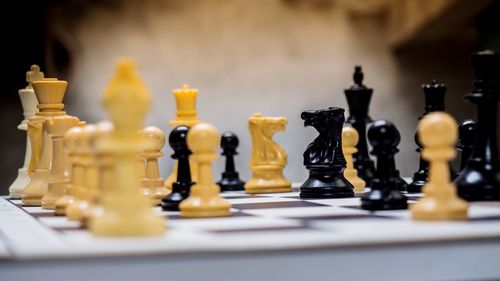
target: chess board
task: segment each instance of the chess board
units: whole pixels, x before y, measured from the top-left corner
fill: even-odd
[[[83,257],[103,257],[121,255],[175,255],[183,253],[216,253],[272,251],[300,249],[332,249],[346,247],[354,247],[445,242],[454,241],[475,241],[500,238],[500,202],[470,204],[470,220],[465,222],[418,222],[412,221],[408,210],[370,212],[360,208],[360,198],[332,199],[301,199],[298,195],[298,191],[295,187],[293,192],[251,195],[240,192],[227,192],[222,195],[232,203],[232,217],[196,219],[179,218],[179,212],[166,212],[157,207],[154,212],[167,217],[168,231],[164,236],[151,238],[100,238],[92,236],[87,230],[80,228],[78,223],[69,221],[64,217],[54,216],[53,211],[44,210],[39,207],[22,207],[20,200],[0,199],[0,256],[6,259],[23,260],[50,258]],[[420,195],[409,195],[411,205]]]

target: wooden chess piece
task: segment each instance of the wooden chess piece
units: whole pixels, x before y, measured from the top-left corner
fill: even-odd
[[[423,146],[422,155],[429,163],[429,179],[423,189],[424,195],[417,203],[411,206],[411,212],[413,220],[466,220],[468,206],[466,202],[458,197],[456,191],[456,187],[450,180],[449,160],[453,159],[456,153],[454,146],[457,140],[457,125],[455,120],[449,115],[443,112],[435,112],[429,114],[422,118],[418,125],[418,131],[420,142]]]
[[[500,160],[498,156],[498,145],[497,141],[498,133],[497,127],[498,113],[498,102],[500,98],[500,79],[498,75],[500,68],[500,53],[496,53],[491,51],[483,51],[472,55],[471,60],[474,70],[475,79],[474,90],[464,98],[477,105],[477,139],[471,156],[461,173],[455,180],[459,196],[468,201],[477,201],[500,200]]]
[[[63,116],[67,113],[63,111],[64,105],[62,101],[64,97],[67,86],[67,82],[58,80],[54,78],[43,78],[45,79],[33,81],[32,85],[39,103],[36,107],[40,110],[32,117],[28,120],[28,132],[31,148],[30,163],[28,169],[29,173],[33,172],[31,180],[24,190],[22,196],[23,205],[30,206],[40,206],[42,198],[48,190],[48,180],[52,157],[52,140],[47,131],[47,129],[44,125],[45,120],[58,116]]]
[[[190,127],[180,125],[174,128],[169,135],[169,143],[174,152],[171,156],[172,158],[177,160],[177,175],[176,180],[172,185],[172,192],[164,198],[162,199],[161,206],[163,210],[170,211],[178,211],[180,203],[188,197],[190,193],[190,189],[193,184],[190,173],[189,156],[192,154],[187,145],[187,135]]]
[[[55,202],[64,195],[66,191],[65,188],[68,183],[70,178],[69,172],[69,159],[67,154],[64,150],[63,138],[67,131],[72,128],[78,126],[79,122],[79,119],[75,117],[65,115],[63,116],[58,116],[46,120],[44,124],[47,128],[47,131],[52,140],[53,150],[51,163],[52,163],[49,173],[48,180],[48,190],[41,200],[41,205],[43,209],[55,209]]]
[[[177,89],[173,90],[173,94],[176,100],[176,118],[168,123],[171,126],[178,126],[182,125],[190,127],[194,125],[203,122],[197,117],[196,103],[196,99],[198,95],[198,89],[192,89],[187,85],[183,85],[182,89]],[[165,181],[165,185],[170,191],[172,188],[172,183],[176,181],[177,169],[177,162],[173,167],[172,171]],[[198,166],[194,161],[190,161],[191,173],[192,180],[196,182],[198,173],[196,169]]]
[[[472,154],[476,142],[477,134],[477,123],[471,119],[467,119],[460,123],[458,128],[459,132],[459,140],[457,148],[460,152],[460,173],[465,167],[467,162],[470,158]]]
[[[303,155],[305,168],[309,170],[309,178],[300,186],[300,198],[339,198],[354,197],[354,187],[344,176],[344,171],[346,167],[346,161],[342,149],[342,127],[344,123],[344,109],[336,107],[329,107],[331,108],[316,110],[309,110],[301,113],[301,117],[304,121],[304,127],[312,126],[318,131],[319,135],[308,146]]]
[[[258,193],[291,192],[291,182],[283,176],[283,170],[287,163],[287,156],[286,152],[282,147],[272,140],[272,136],[277,132],[284,131],[288,119],[284,117],[265,117],[259,113],[254,113],[249,119],[249,128],[252,139],[252,156],[250,162],[250,167],[252,171],[252,177],[244,186],[246,192],[251,194]]]
[[[368,131],[368,139],[372,147],[372,154],[377,157],[377,165],[375,174],[372,180],[371,190],[363,195],[361,199],[361,208],[372,211],[379,210],[387,210],[406,209],[408,205],[406,196],[401,193],[401,188],[397,179],[399,173],[395,173],[395,154],[399,151],[397,147],[400,142],[400,134],[396,127],[388,121],[384,120],[378,120],[372,124]]]
[[[96,133],[96,126],[92,124],[89,124],[84,126],[76,142],[79,152],[79,162],[83,169],[83,173],[84,177],[82,185],[78,186],[78,194],[73,203],[67,207],[66,214],[69,220],[78,221],[85,223],[85,214],[89,213],[93,207],[93,201],[98,193],[99,173],[93,156],[93,152],[90,141]]]
[[[45,75],[40,70],[39,65],[32,65],[30,70],[26,74],[26,82],[28,82],[27,87],[18,91],[23,111],[24,118],[17,128],[22,131],[27,131],[28,121],[38,111],[37,106],[38,102],[35,95],[32,85],[33,81],[42,79]],[[24,162],[23,167],[18,170],[18,174],[16,178],[9,188],[9,197],[12,199],[18,199],[22,198],[22,193],[31,180],[30,174],[28,172],[28,168],[31,152],[31,146],[28,135],[26,132],[26,145]]]
[[[356,130],[352,127],[348,126],[344,126],[342,130],[342,148],[346,162],[346,168],[344,171],[344,175],[347,180],[354,186],[354,190],[357,194],[365,191],[365,181],[359,177],[357,171],[354,167],[353,162],[353,154],[357,152],[356,145],[359,139],[359,136]]]
[[[140,133],[144,138],[148,138],[153,144],[154,147],[150,149],[145,149],[141,154],[142,158],[146,159],[145,176],[141,179],[143,191],[143,193],[149,195],[154,205],[159,205],[161,200],[169,193],[168,189],[164,185],[164,179],[160,176],[158,164],[158,159],[164,155],[161,151],[165,143],[165,137],[163,132],[158,128],[153,126],[149,126],[140,131]]]
[[[238,147],[239,141],[237,137],[234,133],[230,132],[225,132],[221,137],[221,141],[220,145],[222,149],[221,155],[226,157],[225,169],[222,175],[221,180],[217,183],[221,188],[221,192],[228,191],[235,191],[244,190],[244,184],[246,183],[239,178],[239,173],[235,170],[234,156],[238,154],[236,148]]]
[[[432,112],[441,111],[445,111],[445,101],[446,85],[433,80],[431,83],[422,85],[423,90],[425,99],[425,107],[423,115],[419,117],[419,121],[426,115]],[[413,174],[412,182],[408,185],[407,189],[408,193],[420,193],[422,188],[426,183],[428,179],[428,172],[429,166],[428,162],[423,159],[420,155],[422,148],[422,146],[419,141],[418,134],[417,132],[415,135],[415,143],[418,145],[416,150],[419,155],[419,166],[417,171]]]
[[[65,187],[66,193],[65,195],[57,200],[55,204],[55,215],[66,215],[66,208],[70,205],[75,201],[75,197],[78,190],[84,181],[84,171],[83,167],[80,163],[80,159],[77,146],[76,147],[77,140],[80,136],[82,132],[81,125],[71,128],[64,136],[63,143],[71,164],[70,180]]]
[[[191,157],[199,166],[199,176],[198,181],[192,186],[190,196],[180,203],[179,207],[181,211],[180,217],[214,217],[229,216],[231,204],[226,200],[220,196],[220,187],[214,183],[212,177],[212,163],[217,157],[216,150],[219,143],[219,135],[216,128],[210,124],[206,123],[201,123],[192,126],[187,135],[187,143],[189,148],[193,153]]]
[[[151,149],[154,145],[136,133],[140,128],[151,102],[145,84],[136,72],[134,64],[127,60],[123,60],[118,63],[116,73],[107,86],[103,98],[103,103],[111,121],[114,125],[114,129],[109,138],[96,139],[96,150],[110,149],[114,160],[114,174],[113,185],[102,190],[100,197],[101,212],[91,219],[89,224],[91,233],[98,236],[141,236],[162,235],[165,231],[165,219],[157,215],[152,211],[150,199],[142,195],[139,188],[140,184],[137,178],[136,159],[138,153],[145,148]]]
[[[366,87],[363,83],[364,75],[361,66],[355,66],[355,70],[353,76],[354,84],[348,89],[344,90],[349,108],[349,115],[345,123],[351,124],[353,128],[355,128],[359,135],[359,140],[357,146],[358,152],[353,155],[355,169],[357,170],[359,175],[366,183],[369,186],[375,172],[374,163],[371,159],[368,153],[368,146],[366,138],[366,128],[367,124],[372,122],[369,112],[370,101],[373,93],[373,89]]]

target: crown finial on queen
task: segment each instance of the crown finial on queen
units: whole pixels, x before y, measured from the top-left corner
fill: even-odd
[[[184,125],[190,127],[201,122],[201,120],[197,118],[196,103],[196,99],[198,95],[198,89],[193,89],[189,87],[186,83],[181,89],[177,89],[173,90],[173,94],[175,97],[177,105],[176,114],[176,118],[168,123],[172,126]]]
[[[135,65],[132,60],[122,59],[117,64],[116,73],[106,87],[102,101],[105,108],[108,112],[110,119],[114,125],[116,134],[134,134],[139,130],[151,103],[147,88],[142,80],[136,72]]]

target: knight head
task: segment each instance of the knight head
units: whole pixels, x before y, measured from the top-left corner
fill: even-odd
[[[311,126],[315,128],[320,134],[329,130],[333,129],[335,125],[339,124],[341,128],[344,121],[344,109],[336,107],[331,107],[324,109],[303,111],[300,118],[304,120],[304,126],[306,127]]]
[[[249,118],[249,122],[251,126],[257,126],[261,128],[261,132],[265,135],[269,137],[276,133],[280,131],[284,131],[287,123],[287,118],[285,117],[266,117],[259,113],[255,113]]]

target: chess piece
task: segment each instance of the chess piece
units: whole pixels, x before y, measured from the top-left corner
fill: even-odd
[[[357,171],[354,167],[353,162],[353,154],[357,152],[356,145],[359,139],[359,136],[356,130],[352,127],[348,126],[344,126],[342,130],[342,148],[346,162],[346,168],[344,171],[344,175],[347,180],[354,186],[354,192],[359,193],[364,192],[366,183],[358,175]]]
[[[307,148],[303,154],[305,167],[309,170],[309,178],[300,186],[300,197],[305,198],[339,198],[354,197],[353,185],[344,177],[344,171],[346,167],[346,161],[342,149],[342,127],[344,123],[344,109],[336,107],[331,107],[327,109],[303,111],[301,117],[304,121],[304,126],[312,126],[318,131],[319,135]]]
[[[420,120],[429,113],[439,111],[445,111],[445,99],[446,85],[439,83],[434,79],[431,83],[422,85],[423,90],[425,99],[425,107],[423,115],[418,119]],[[419,141],[418,137],[416,132],[415,137],[415,141],[417,145],[417,149],[416,150],[419,155],[419,167],[417,171],[413,174],[412,182],[408,186],[407,191],[410,193],[420,193],[422,188],[428,180],[428,172],[429,166],[428,162],[423,159],[420,155],[422,148],[422,146]]]
[[[63,116],[67,113],[63,111],[64,105],[62,101],[64,97],[67,86],[67,82],[51,78],[43,78],[45,79],[33,81],[32,85],[39,103],[36,107],[40,110],[32,117],[28,120],[28,132],[31,148],[30,163],[27,172],[34,171],[30,182],[23,191],[22,198],[23,205],[30,206],[40,206],[42,198],[48,190],[48,184],[49,170],[52,164],[52,140],[47,131],[47,127],[44,124],[45,120],[58,116]]]
[[[498,102],[500,98],[500,54],[490,51],[483,51],[472,55],[471,60],[474,70],[475,79],[474,90],[464,98],[477,105],[477,139],[471,156],[461,173],[455,180],[459,196],[468,201],[500,200],[500,161],[498,157],[497,129],[498,111]]]
[[[244,186],[246,193],[260,193],[287,192],[291,191],[291,182],[283,176],[283,170],[287,163],[287,155],[284,149],[272,140],[272,136],[279,131],[284,131],[287,121],[286,117],[265,117],[258,113],[254,113],[249,119],[249,128],[252,139],[252,156],[250,162],[250,167],[252,171],[252,177]]]
[[[70,179],[65,188],[66,192],[64,196],[58,199],[55,203],[55,215],[66,215],[66,208],[70,205],[75,201],[75,196],[78,190],[84,181],[84,171],[83,167],[80,162],[79,151],[76,145],[77,139],[81,136],[82,130],[81,125],[68,130],[64,136],[63,140],[64,146],[68,156],[71,166]]]
[[[78,118],[70,116],[64,115],[62,116],[58,116],[46,120],[44,124],[47,128],[47,131],[52,140],[53,150],[51,163],[52,163],[49,173],[48,180],[48,190],[41,200],[41,205],[43,209],[55,209],[55,202],[64,195],[66,186],[69,182],[69,159],[67,154],[64,150],[63,138],[67,131],[72,128],[78,126],[79,122]]]
[[[144,138],[148,138],[153,143],[154,147],[142,151],[141,157],[146,160],[145,175],[141,180],[143,191],[148,190],[142,193],[149,195],[154,205],[159,205],[162,198],[163,198],[169,193],[168,189],[164,185],[164,179],[160,176],[158,164],[158,159],[164,155],[161,151],[165,143],[165,137],[163,132],[158,128],[153,126],[149,126],[140,131],[140,133]]]
[[[203,121],[197,117],[196,104],[196,99],[198,95],[198,89],[192,89],[187,85],[183,85],[182,89],[175,89],[172,94],[175,96],[177,108],[176,113],[176,118],[168,123],[172,126],[178,126],[182,125],[190,127]],[[172,188],[172,183],[176,181],[177,169],[177,164],[175,164],[169,176],[165,181],[165,185],[170,191]],[[190,161],[191,172],[191,176],[194,182],[197,180],[197,165],[194,161]]]
[[[217,183],[220,187],[222,192],[227,191],[235,191],[244,190],[244,183],[239,177],[239,173],[235,170],[234,156],[238,154],[236,148],[238,147],[239,141],[237,137],[234,133],[230,132],[225,132],[221,137],[221,141],[220,145],[222,149],[221,155],[226,157],[225,169],[222,175],[221,180]]]
[[[359,140],[357,146],[358,152],[353,155],[354,159],[354,166],[361,178],[365,181],[369,187],[374,174],[374,162],[370,159],[366,137],[366,125],[372,122],[372,120],[368,113],[370,101],[373,93],[373,89],[366,87],[363,83],[364,74],[363,74],[361,66],[355,66],[355,70],[353,76],[354,84],[348,89],[344,90],[349,108],[349,116],[346,121],[346,123],[351,124],[353,128],[355,128],[359,135]]]
[[[83,127],[78,139],[75,141],[79,151],[79,162],[83,169],[83,173],[84,177],[82,185],[78,186],[78,194],[73,203],[67,207],[66,214],[68,219],[74,221],[79,221],[85,224],[85,215],[90,213],[94,205],[94,200],[98,194],[99,190],[99,172],[96,165],[91,144],[91,139],[96,135],[96,125],[90,124]]]
[[[449,115],[443,112],[435,112],[427,115],[422,118],[418,125],[418,132],[420,141],[423,145],[421,156],[429,162],[429,179],[423,189],[424,195],[417,203],[411,206],[411,212],[413,220],[466,220],[468,206],[466,202],[458,197],[456,193],[456,188],[450,179],[450,173],[448,161],[452,159],[456,154],[454,146],[457,139],[457,125],[455,120]]]
[[[191,179],[189,160],[189,156],[192,152],[188,149],[187,142],[187,136],[189,129],[189,127],[181,125],[174,128],[169,135],[169,143],[174,152],[171,156],[172,158],[177,160],[177,173],[176,180],[172,185],[172,192],[164,198],[162,199],[161,206],[163,210],[170,211],[179,211],[179,204],[189,196],[190,190],[193,183]]]
[[[145,84],[136,72],[134,64],[127,60],[123,60],[118,63],[116,73],[107,86],[103,98],[103,103],[111,121],[114,125],[114,129],[108,138],[96,139],[96,150],[106,149],[111,151],[114,162],[114,174],[113,185],[101,191],[99,198],[102,207],[101,212],[91,219],[89,226],[92,234],[99,236],[141,236],[162,235],[165,231],[165,219],[153,213],[149,199],[141,194],[137,178],[136,159],[138,153],[145,148],[150,150],[154,145],[136,133],[140,128],[150,104],[150,99]]]
[[[385,120],[378,120],[372,124],[368,131],[368,139],[372,148],[371,154],[377,156],[377,165],[370,192],[364,194],[361,200],[361,208],[372,211],[379,210],[386,210],[407,209],[407,198],[401,193],[399,183],[396,176],[395,169],[395,161],[394,156],[398,151],[397,147],[400,142],[400,133],[393,124]]]
[[[43,78],[44,74],[40,70],[39,65],[32,65],[31,70],[26,73],[26,82],[28,82],[28,87],[21,89],[18,92],[23,110],[24,119],[17,128],[22,131],[27,131],[28,120],[38,111],[36,107],[38,103],[32,86],[32,82]],[[19,199],[22,197],[22,193],[24,189],[29,183],[31,179],[30,175],[28,173],[28,167],[30,159],[31,147],[28,135],[26,134],[26,147],[23,167],[18,170],[18,175],[9,188],[9,197],[12,199]]]
[[[229,216],[231,204],[226,200],[220,196],[220,188],[213,182],[212,175],[212,161],[218,157],[215,152],[219,143],[219,135],[216,128],[207,123],[201,123],[191,127],[187,135],[187,141],[188,147],[193,153],[191,157],[198,165],[199,176],[198,181],[192,186],[190,196],[180,203],[179,207],[181,211],[180,217],[214,217]]]
[[[458,128],[459,132],[459,142],[456,148],[461,152],[460,165],[460,173],[465,167],[467,162],[470,158],[476,141],[477,133],[477,123],[470,119],[468,119],[461,122]]]

